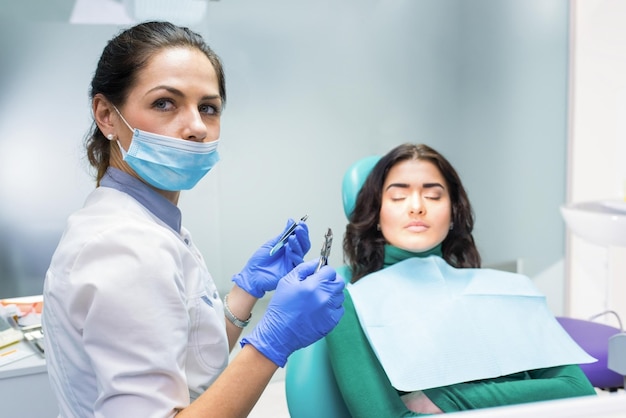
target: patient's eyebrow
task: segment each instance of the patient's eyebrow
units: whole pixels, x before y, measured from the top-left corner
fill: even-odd
[[[442,184],[438,183],[434,182],[436,183],[425,183],[421,186],[424,188],[433,188],[438,187],[445,190],[445,188]]]
[[[406,183],[391,183],[386,187],[385,191],[386,191],[394,187],[402,188],[407,189],[405,188],[410,188],[410,185]],[[445,188],[442,184],[435,182],[431,183],[424,183],[421,188],[429,189],[438,187],[445,190]]]
[[[385,190],[386,191],[394,187],[403,188],[408,188],[410,187],[409,184],[403,183],[392,183],[388,185]]]

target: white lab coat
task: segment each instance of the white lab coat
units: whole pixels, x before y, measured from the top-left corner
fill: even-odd
[[[53,257],[44,285],[44,311],[43,318],[48,368],[51,383],[59,401],[60,414],[64,417],[171,417],[211,384],[227,365],[229,355],[222,302],[202,257],[184,228],[179,235],[129,195],[113,188],[99,187],[89,196],[84,207],[69,218],[67,228]]]

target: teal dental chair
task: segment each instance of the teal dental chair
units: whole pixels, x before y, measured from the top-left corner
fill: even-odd
[[[347,418],[351,416],[344,402],[334,377],[328,354],[328,348],[324,338],[315,343],[295,352],[290,356],[286,366],[285,387],[288,408],[291,418]],[[369,173],[381,157],[371,156],[358,161],[349,167],[343,178],[342,189],[343,206],[346,217],[349,217],[354,208],[357,195]],[[337,273],[345,276],[345,266],[337,268]]]

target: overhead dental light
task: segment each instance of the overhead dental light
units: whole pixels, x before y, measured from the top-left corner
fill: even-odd
[[[76,0],[70,19],[70,23],[85,24],[130,24],[150,20],[166,20],[181,25],[193,25],[201,22],[206,17],[208,10],[208,2],[217,0]]]
[[[189,25],[199,23],[205,17],[208,7],[208,0],[122,0],[126,11],[135,21],[139,22],[149,20],[168,20],[176,23]]]

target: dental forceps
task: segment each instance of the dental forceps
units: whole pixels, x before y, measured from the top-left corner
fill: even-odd
[[[270,256],[272,256],[277,251],[284,246],[285,243],[289,237],[294,231],[298,225],[302,222],[304,222],[308,219],[308,215],[304,215],[301,219],[290,226],[287,231],[283,234],[275,245],[271,248],[270,252]]]
[[[324,238],[325,238],[320,254],[320,258],[317,266],[315,272],[317,272],[324,266],[328,264],[328,258],[330,254],[333,237],[331,228],[328,228],[327,232]]]

